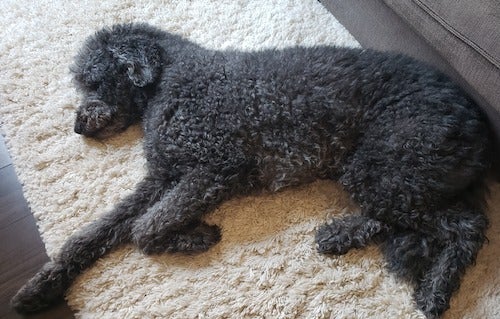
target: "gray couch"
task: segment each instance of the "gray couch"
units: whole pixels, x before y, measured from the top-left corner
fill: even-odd
[[[496,176],[500,179],[500,25],[500,2],[496,0],[356,0],[349,1],[340,0],[321,0],[324,6],[356,37],[363,47],[381,50],[402,52],[430,63],[449,75],[467,91],[483,109],[488,116],[497,137],[496,163]]]

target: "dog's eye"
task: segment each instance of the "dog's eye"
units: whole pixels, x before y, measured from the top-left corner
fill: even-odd
[[[85,81],[84,84],[85,88],[89,90],[95,91],[99,88],[100,82],[92,81]]]

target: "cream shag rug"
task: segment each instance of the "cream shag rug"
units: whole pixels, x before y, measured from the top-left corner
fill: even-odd
[[[0,5],[0,105],[1,127],[49,254],[53,256],[67,237],[85,224],[96,218],[132,190],[144,173],[140,127],[134,127],[118,137],[102,142],[85,139],[72,132],[74,113],[79,101],[72,84],[68,69],[74,55],[84,39],[98,28],[115,23],[145,21],[189,38],[208,47],[253,50],[264,47],[283,47],[295,45],[332,44],[358,47],[356,40],[315,0],[280,1],[149,1],[115,0],[107,1],[1,0]],[[422,318],[422,314],[414,309],[410,288],[386,272],[379,250],[372,247],[336,258],[316,254],[314,242],[315,228],[330,216],[352,208],[346,195],[333,182],[319,181],[308,186],[284,191],[278,194],[233,199],[217,209],[209,219],[223,227],[223,241],[206,253],[194,256],[176,255],[144,256],[131,246],[123,247],[100,261],[80,277],[67,294],[68,302],[80,318]],[[500,242],[500,188],[495,186],[491,203],[492,226],[488,234],[490,242],[481,252],[476,266],[470,269],[445,318],[500,318],[499,273],[498,261]]]

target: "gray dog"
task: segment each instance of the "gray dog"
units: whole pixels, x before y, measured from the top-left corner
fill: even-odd
[[[486,188],[485,177],[491,162],[491,135],[485,119],[476,105],[443,75],[408,57],[365,50],[323,46],[311,48],[296,47],[282,50],[266,50],[252,53],[208,50],[186,40],[144,24],[126,24],[103,29],[87,40],[72,66],[75,82],[84,100],[77,113],[75,132],[89,137],[104,138],[113,135],[142,120],[145,134],[144,147],[147,160],[147,175],[134,192],[108,213],[68,239],[57,257],[48,263],[13,298],[12,305],[21,313],[38,311],[60,300],[75,278],[99,258],[120,244],[132,242],[146,254],[205,251],[220,240],[220,228],[202,222],[202,217],[228,198],[263,190],[274,192],[286,187],[310,182],[318,178],[338,180],[361,208],[361,213],[338,218],[319,228],[316,239],[321,253],[344,254],[352,248],[360,248],[372,242],[379,243],[391,270],[414,285],[416,305],[430,318],[438,317],[448,308],[451,295],[457,290],[466,267],[472,264],[484,240],[488,222],[484,212]]]

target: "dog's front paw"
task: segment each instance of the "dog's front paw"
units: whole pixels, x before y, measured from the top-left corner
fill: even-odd
[[[49,262],[44,265],[42,269],[21,288],[11,300],[11,307],[15,309],[18,313],[27,314],[38,312],[43,310],[63,300],[64,293],[66,288],[65,283],[65,270],[59,265],[52,262]]]
[[[209,225],[205,223],[201,223],[193,228],[188,228],[188,229],[178,233],[173,236],[173,240],[171,242],[171,246],[169,251],[176,252],[185,252],[192,253],[203,252],[207,250],[212,246],[219,242],[221,238],[221,231],[219,227],[215,225]]]
[[[168,232],[142,232],[140,227],[136,228],[132,235],[133,241],[142,252],[146,254],[157,254],[167,252],[202,252],[207,250],[216,243],[220,241],[221,236],[221,232],[218,226],[197,222],[196,224],[190,225],[179,230]]]

